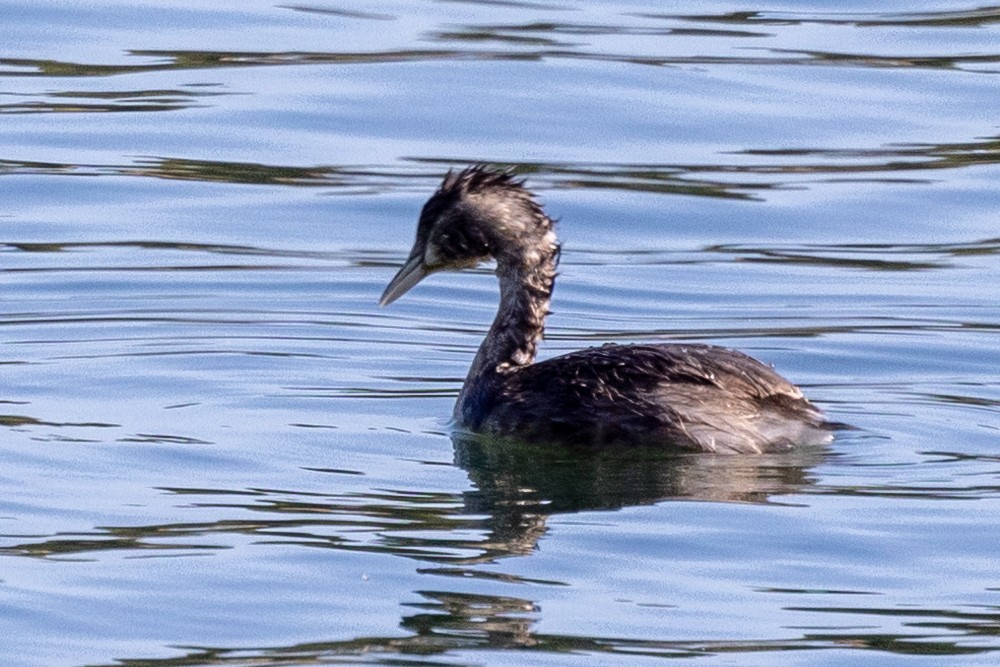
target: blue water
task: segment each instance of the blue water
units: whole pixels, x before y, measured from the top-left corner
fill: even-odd
[[[4,2],[0,76],[0,665],[642,665],[682,656],[704,665],[996,664],[1000,657],[1000,241],[1000,10],[960,4],[825,2],[759,5],[503,2],[170,2]],[[853,425],[827,447],[771,456],[670,458],[640,451],[590,454],[524,445],[488,446],[452,436],[447,421],[461,382],[496,308],[496,285],[489,269],[433,276],[388,309],[375,302],[408,251],[421,205],[449,168],[480,162],[513,167],[559,221],[564,256],[542,357],[604,342],[703,341],[735,347],[776,366],[836,420]]]

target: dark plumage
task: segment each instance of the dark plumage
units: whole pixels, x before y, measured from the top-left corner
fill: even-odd
[[[381,304],[391,303],[431,272],[471,267],[491,258],[496,259],[501,295],[499,311],[473,362],[453,413],[457,425],[470,431],[532,440],[599,445],[638,444],[668,447],[683,451],[750,453],[785,449],[795,445],[829,441],[830,434],[821,412],[805,399],[800,390],[763,364],[739,352],[719,347],[689,344],[610,345],[582,350],[533,364],[543,333],[560,251],[552,222],[522,182],[503,172],[475,167],[449,174],[422,210],[412,252],[383,294]]]

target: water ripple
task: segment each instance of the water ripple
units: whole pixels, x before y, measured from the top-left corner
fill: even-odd
[[[877,149],[819,149],[815,148],[747,149],[731,154],[739,158],[728,162],[724,154],[707,163],[594,163],[486,161],[494,166],[532,177],[532,186],[538,189],[578,189],[615,190],[742,199],[761,199],[768,191],[803,189],[819,183],[837,182],[906,183],[929,183],[934,172],[1000,165],[1000,138],[993,136],[974,141],[940,144],[892,145]],[[463,167],[478,160],[464,158],[412,156],[403,160],[403,165],[320,165],[306,166],[201,160],[178,157],[140,157],[129,163],[111,164],[61,163],[0,159],[0,175],[58,175],[151,177],[161,179],[242,184],[322,187],[336,194],[425,192],[436,185],[443,170]],[[757,163],[742,158],[766,158]]]

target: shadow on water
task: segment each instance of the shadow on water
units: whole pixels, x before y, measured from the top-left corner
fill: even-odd
[[[587,452],[570,448],[546,448],[458,435],[453,438],[456,463],[466,470],[475,488],[463,493],[421,493],[393,490],[337,494],[296,492],[287,490],[170,488],[163,491],[189,501],[189,509],[227,515],[214,521],[100,529],[90,536],[68,535],[3,549],[6,555],[85,558],[88,551],[123,550],[139,554],[161,551],[190,554],[224,548],[228,534],[252,536],[260,544],[278,544],[376,552],[413,558],[426,564],[418,573],[463,579],[482,578],[539,586],[565,586],[562,582],[526,579],[475,566],[534,552],[550,515],[591,510],[612,510],[673,499],[767,503],[812,485],[810,470],[826,456],[822,448],[760,457],[667,456],[648,451]],[[687,657],[755,652],[831,649],[874,650],[905,655],[959,655],[981,653],[969,640],[991,635],[1000,619],[1000,609],[985,607],[968,611],[929,609],[802,607],[803,612],[904,617],[900,634],[845,632],[840,627],[771,639],[720,641],[665,638],[645,639],[542,633],[535,629],[542,609],[529,597],[458,592],[429,587],[413,592],[420,600],[404,602],[400,628],[407,634],[323,640],[269,647],[182,647],[179,655],[167,658],[118,658],[113,665],[149,666],[334,664],[363,657],[367,663],[399,665],[408,655],[426,665],[455,663],[456,653],[519,650],[554,654],[641,655],[653,657]],[[455,535],[479,532],[479,539],[458,540]]]
[[[397,489],[369,489],[332,494],[268,488],[224,489],[169,487],[160,490],[180,498],[189,511],[224,516],[210,521],[119,527],[98,527],[91,531],[42,537],[3,547],[1,554],[53,558],[89,558],[98,552],[126,550],[138,553],[185,550],[199,551],[227,548],[227,535],[251,536],[260,544],[280,544],[390,554],[449,566],[434,573],[479,576],[465,568],[532,553],[545,532],[548,515],[613,510],[674,499],[731,502],[768,503],[780,496],[799,492],[813,483],[808,470],[824,459],[824,449],[808,448],[789,453],[748,457],[697,455],[678,456],[647,449],[617,449],[612,451],[535,445],[455,433],[453,437],[456,464],[466,471],[475,489],[463,492],[421,492]],[[7,425],[25,426],[35,422],[17,420]]]
[[[977,639],[992,637],[1000,620],[1000,609],[986,606],[965,610],[926,608],[807,606],[785,608],[812,613],[894,618],[902,627],[895,635],[858,626],[853,633],[838,625],[756,640],[709,641],[669,636],[648,639],[544,633],[535,629],[543,611],[530,594],[532,587],[562,587],[565,582],[533,579],[499,571],[495,566],[506,557],[529,557],[537,548],[550,516],[591,511],[610,511],[674,499],[750,503],[780,503],[783,496],[808,492],[816,482],[811,471],[829,456],[823,447],[755,457],[669,456],[650,450],[595,451],[564,447],[546,447],[453,434],[454,462],[467,473],[473,488],[459,493],[364,488],[336,493],[259,488],[227,489],[171,487],[161,490],[177,498],[186,512],[211,514],[211,520],[124,527],[99,527],[90,532],[23,539],[0,553],[50,559],[91,559],[113,550],[134,557],[205,555],[249,538],[260,547],[309,547],[400,556],[422,562],[416,572],[457,581],[483,579],[524,586],[524,596],[471,593],[430,586],[412,592],[420,599],[402,602],[401,635],[322,639],[280,646],[203,647],[187,645],[171,658],[118,658],[113,665],[147,666],[336,664],[354,658],[377,664],[398,664],[408,656],[427,664],[456,664],[457,654],[510,650],[546,653],[678,657],[824,649],[877,651],[906,655],[962,655],[988,652],[974,645]],[[330,476],[332,486],[349,470],[313,470]]]
[[[927,12],[881,12],[859,13],[842,12],[818,13],[767,11],[744,11],[721,14],[693,15],[642,14],[651,18],[671,19],[703,23],[712,23],[771,26],[804,25],[810,24],[825,25],[839,25],[869,28],[886,27],[981,27],[1000,22],[1000,8],[987,6],[966,10]]]
[[[0,104],[0,114],[65,113],[126,112],[171,111],[206,106],[200,98],[234,94],[229,92],[194,90],[171,89],[167,90],[76,91],[61,91],[49,93],[47,97],[52,99],[37,100],[35,95],[6,93],[9,96],[28,98],[23,100]]]
[[[816,244],[812,245],[755,247],[737,244],[716,245],[708,247],[706,251],[735,256],[737,261],[760,263],[797,264],[874,271],[919,271],[953,267],[959,259],[972,256],[986,256],[1000,254],[1000,237],[967,242],[940,244]]]
[[[358,495],[333,501],[328,497],[279,501],[273,496],[290,492],[248,491],[256,500],[242,507],[270,514],[289,513],[320,517],[341,512],[345,502],[356,517],[368,517],[368,526],[382,536],[365,548],[439,563],[418,571],[425,574],[493,578],[506,582],[560,587],[561,582],[528,580],[470,567],[502,557],[532,553],[550,514],[596,509],[609,510],[673,498],[751,502],[768,502],[778,496],[798,491],[811,484],[809,469],[824,456],[820,450],[764,457],[666,457],[642,451],[585,454],[574,449],[539,450],[523,444],[455,437],[456,461],[465,468],[477,489],[461,495],[387,493]],[[505,650],[533,653],[676,657],[829,649],[878,651],[892,654],[930,656],[965,655],[989,652],[970,644],[978,638],[991,638],[1000,619],[1000,608],[985,606],[967,610],[875,608],[801,607],[809,613],[849,613],[873,617],[901,617],[902,630],[896,634],[835,626],[769,639],[729,641],[707,641],[678,638],[643,639],[546,633],[535,630],[542,609],[529,597],[469,593],[427,588],[413,592],[421,599],[404,603],[400,627],[407,635],[323,640],[272,647],[183,647],[181,655],[172,658],[115,660],[115,665],[143,666],[338,664],[343,660],[362,659],[367,663],[399,665],[409,657],[424,665],[462,664],[463,654]],[[356,549],[345,540],[316,535],[318,526],[330,527],[335,520],[311,518],[251,522],[220,522],[216,526],[148,527],[162,535],[178,528],[208,533],[239,530],[309,544]],[[439,532],[445,536],[463,521],[484,531],[481,542],[459,545],[431,537],[399,539],[391,533]],[[217,494],[209,490],[173,489],[174,493],[192,496]],[[457,546],[479,550],[479,557],[456,555]],[[472,520],[469,514],[484,514],[486,519]]]
[[[567,7],[532,3],[469,2],[491,8],[499,3],[530,18],[499,25],[495,20],[455,22],[444,19],[442,24],[418,34],[407,34],[408,41],[365,52],[196,50],[127,49],[127,59],[141,61],[112,64],[83,63],[51,59],[0,58],[0,76],[43,77],[101,77],[172,70],[188,70],[259,66],[281,66],[326,64],[345,65],[467,60],[586,60],[656,66],[760,65],[883,68],[921,68],[981,71],[980,67],[1000,64],[1000,53],[890,54],[772,48],[763,41],[780,33],[795,34],[814,25],[848,26],[872,32],[906,29],[917,31],[962,28],[980,28],[997,22],[1000,14],[994,6],[958,11],[915,13],[732,12],[723,14],[689,15],[649,13],[622,13],[598,24],[555,19],[565,16]],[[661,37],[666,44],[687,38],[711,40],[717,51],[700,55],[629,52],[635,37]],[[384,13],[333,9],[304,5],[279,5],[276,9],[311,14],[319,20],[392,22],[398,17]]]
[[[890,145],[868,150],[822,149],[746,150],[732,154],[734,159],[706,164],[650,164],[493,161],[491,165],[531,177],[533,186],[542,189],[601,189],[752,200],[762,199],[768,191],[802,189],[819,182],[926,183],[931,172],[1000,164],[1000,137],[992,136],[972,141],[936,144]],[[458,157],[409,157],[400,165],[322,165],[300,166],[206,160],[144,155],[124,164],[81,164],[0,159],[0,175],[38,175],[125,176],[238,184],[324,187],[334,194],[423,192],[437,184],[444,169],[467,167],[471,160]]]
[[[325,187],[332,194],[385,194],[393,192],[424,192],[436,186],[444,170],[469,164],[469,160],[454,158],[416,158],[409,160],[414,166],[342,165],[290,166],[255,163],[214,161],[167,157],[144,157],[127,164],[78,164],[0,159],[0,175],[25,175],[124,176],[239,184]],[[759,199],[755,192],[787,187],[783,183],[737,182],[694,176],[697,172],[707,171],[705,167],[676,165],[586,165],[491,162],[494,166],[532,175],[540,187],[569,188],[585,187],[741,199]],[[721,167],[719,172],[734,173],[737,169]],[[802,171],[789,169],[790,174]]]
[[[554,514],[613,510],[671,499],[766,503],[778,496],[799,492],[812,482],[807,471],[823,459],[823,450],[808,448],[789,453],[748,457],[697,455],[679,456],[642,448],[589,449],[555,446],[540,447],[518,441],[489,439],[469,434],[453,434],[457,464],[466,470],[477,490],[465,493],[464,504],[467,512],[488,516],[491,543],[505,544],[510,554],[531,554],[544,532],[547,516]]]
[[[420,591],[425,601],[408,605],[421,611],[403,618],[402,627],[414,634],[402,637],[371,637],[340,641],[320,641],[273,647],[235,648],[186,648],[180,657],[156,659],[120,659],[108,664],[120,667],[191,667],[205,665],[259,665],[267,667],[306,664],[338,664],[363,658],[365,664],[406,665],[408,655],[418,665],[480,664],[481,657],[457,663],[453,652],[484,652],[506,650],[581,656],[586,654],[630,657],[690,658],[723,655],[835,649],[930,657],[985,654],[991,652],[955,641],[934,639],[934,630],[943,633],[962,632],[961,638],[990,638],[1000,617],[1000,610],[988,608],[980,612],[958,613],[942,610],[907,610],[928,619],[916,624],[922,634],[866,634],[862,631],[833,633],[810,632],[796,638],[737,641],[648,640],[541,633],[532,631],[534,603],[520,598]],[[867,614],[896,616],[899,610],[864,610]],[[432,660],[429,656],[441,656],[443,660]]]

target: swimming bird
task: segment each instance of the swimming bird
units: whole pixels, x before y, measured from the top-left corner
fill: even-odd
[[[831,435],[823,415],[797,388],[766,365],[736,350],[704,344],[612,344],[580,350],[535,363],[549,308],[560,252],[554,223],[522,181],[509,172],[474,166],[448,175],[422,208],[412,250],[381,296],[380,305],[390,304],[433,272],[469,268],[494,259],[500,288],[499,311],[475,356],[452,413],[457,429],[530,441],[602,446],[635,444],[671,448],[679,452],[758,453],[829,441]]]

